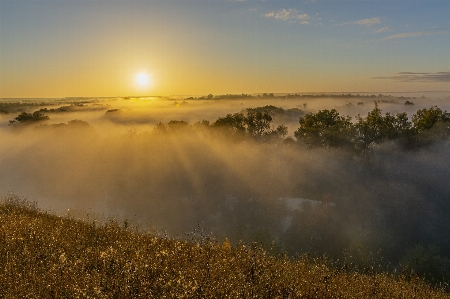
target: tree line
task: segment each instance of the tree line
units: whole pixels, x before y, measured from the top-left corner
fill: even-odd
[[[177,131],[183,131],[195,129],[211,129],[239,140],[249,137],[262,142],[277,142],[281,141],[290,144],[295,143],[309,147],[342,148],[359,153],[366,154],[382,143],[388,141],[394,142],[403,149],[415,149],[448,136],[450,132],[450,113],[435,106],[418,110],[411,118],[405,112],[394,114],[387,111],[384,115],[375,101],[375,108],[365,116],[358,115],[354,120],[349,116],[342,115],[335,109],[327,109],[306,113],[299,117],[299,127],[294,133],[295,140],[288,135],[288,129],[284,124],[273,126],[274,118],[288,112],[288,110],[270,105],[256,108],[249,108],[237,113],[227,114],[212,122],[205,120],[200,121],[192,125],[182,120],[173,120],[165,124],[161,122],[155,126],[154,132],[165,133]],[[23,112],[9,122],[11,126],[15,126],[31,124],[40,124],[51,119],[40,110],[32,113]]]
[[[416,149],[422,146],[428,145],[437,140],[448,137],[450,132],[450,113],[435,106],[418,110],[411,118],[406,112],[394,114],[386,111],[385,115],[375,102],[375,108],[365,116],[358,115],[354,120],[349,116],[342,115],[335,109],[326,109],[308,113],[299,117],[299,127],[294,133],[295,140],[288,136],[288,129],[284,124],[274,127],[273,123],[275,116],[283,113],[284,109],[273,106],[250,108],[240,112],[220,117],[212,123],[206,120],[195,123],[193,127],[218,129],[222,132],[237,138],[250,137],[259,141],[266,142],[280,141],[290,144],[295,143],[309,147],[342,148],[362,154],[366,154],[384,142],[394,142],[403,149],[407,150]],[[184,121],[171,121],[167,124],[159,123],[154,130],[167,132],[190,127],[189,123]]]
[[[300,127],[293,133],[298,141],[310,146],[333,147],[346,147],[361,152],[366,152],[375,146],[386,141],[395,141],[406,149],[412,149],[422,145],[428,144],[434,140],[448,136],[450,131],[449,127],[450,123],[450,113],[437,107],[437,106],[418,110],[410,119],[405,112],[394,114],[388,112],[383,115],[381,110],[376,103],[375,108],[364,117],[360,115],[356,116],[356,121],[352,121],[352,117],[340,115],[338,111],[334,109],[330,110],[321,110],[316,113],[309,113],[299,119]]]

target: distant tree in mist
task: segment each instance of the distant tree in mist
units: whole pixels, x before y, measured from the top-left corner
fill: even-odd
[[[60,134],[66,134],[72,136],[77,134],[81,134],[87,138],[88,136],[92,137],[96,130],[87,122],[82,120],[74,119],[76,120],[71,120],[66,123],[48,124],[38,123],[38,125],[34,127],[35,130],[40,131],[46,130],[50,130],[55,133]]]
[[[153,129],[153,134],[162,134],[177,133],[181,133],[185,134],[192,133],[192,127],[187,121],[179,120],[172,120],[165,124],[161,122],[157,123],[156,125]]]
[[[278,126],[274,132],[275,133],[279,136],[279,137],[284,138],[287,136],[288,132],[288,128],[282,124]]]
[[[342,116],[335,109],[329,110],[320,110],[316,113],[309,113],[299,118],[299,128],[293,133],[298,142],[309,146],[334,147],[352,149],[357,153],[366,153],[369,148],[387,141],[394,141],[405,149],[412,149],[418,146],[425,145],[449,136],[450,132],[450,113],[437,107],[419,110],[410,119],[406,112],[394,114],[388,112],[383,115],[377,103],[375,103],[375,108],[364,117],[359,114],[356,118],[355,124],[349,116]]]
[[[198,127],[205,128],[209,127],[210,125],[210,121],[204,119],[201,121],[199,121],[194,124],[194,126],[198,128]]]
[[[224,117],[219,117],[213,124],[214,127],[223,128],[225,128],[229,130],[234,133],[236,133],[241,132],[241,133],[246,131],[245,117],[243,113],[236,113],[232,114],[228,114]]]
[[[357,147],[364,151],[374,144],[379,144],[387,140],[403,139],[407,141],[407,143],[411,143],[415,135],[415,130],[410,122],[406,113],[399,113],[395,116],[388,112],[383,116],[377,104],[375,104],[375,108],[371,111],[368,114],[366,118],[359,116],[357,117],[358,121],[355,126],[357,135],[356,138],[358,142]]]
[[[90,127],[89,123],[85,121],[76,119],[74,120],[68,121],[68,125],[70,126],[82,128],[80,127]]]
[[[412,119],[414,126],[417,131],[417,141],[419,145],[427,145],[432,143],[437,140],[441,140],[450,136],[450,113],[435,106],[430,108],[418,110],[413,116]]]
[[[264,109],[254,108],[221,117],[211,124],[207,119],[197,122],[192,125],[185,121],[179,120],[172,120],[165,124],[161,122],[156,125],[153,130],[154,134],[187,133],[192,135],[201,134],[205,136],[215,137],[226,136],[231,137],[237,140],[241,140],[249,137],[254,140],[275,142],[283,140],[288,135],[288,128],[282,124],[275,128],[273,125],[273,118],[272,114]]]
[[[114,113],[123,113],[123,110],[119,109],[110,109],[106,111],[105,114]]]
[[[340,115],[335,109],[329,110],[324,109],[316,113],[309,113],[299,119],[300,127],[296,130],[294,134],[298,141],[300,141],[309,145],[316,145],[328,147],[348,146],[352,144],[354,127],[349,116],[345,117]]]
[[[271,115],[267,113],[247,111],[247,116],[246,114],[245,122],[247,126],[247,130],[251,136],[258,138],[269,132],[271,128],[271,123],[273,119]]]
[[[426,130],[430,130],[436,123],[441,122],[446,122],[450,121],[450,113],[435,106],[430,108],[418,110],[413,116],[412,119],[416,130],[420,133]]]
[[[42,121],[49,120],[49,117],[45,115],[40,111],[36,111],[32,113],[23,112],[19,114],[19,115],[12,120],[9,121],[10,125],[13,125],[19,123],[23,124],[25,123],[29,124],[30,123],[34,123]]]
[[[262,97],[267,98],[275,98],[275,97],[274,93],[268,93],[270,94],[264,93],[263,93]]]
[[[404,149],[413,149],[440,139],[450,134],[450,114],[436,107],[420,110],[410,118],[406,112],[394,114],[388,112],[384,114],[375,102],[375,107],[365,116],[358,115],[355,122],[350,116],[341,116],[336,109],[330,109],[320,110],[315,113],[309,113],[299,118],[299,127],[294,133],[297,143],[315,147],[338,148],[344,148],[352,151],[356,154],[365,154],[375,146],[387,141],[393,141]],[[228,114],[211,123],[207,120],[203,120],[192,125],[185,121],[179,120],[173,120],[166,124],[158,123],[154,129],[155,133],[183,132],[189,134],[200,133],[215,136],[224,134],[240,140],[249,137],[261,142],[283,140],[290,144],[294,143],[293,137],[288,137],[288,128],[282,124],[275,128],[273,124],[275,114],[278,119],[288,119],[294,114],[298,116],[298,111],[290,111],[271,105],[262,107],[250,108],[234,114]]]
[[[167,124],[167,125],[169,129],[174,130],[178,130],[187,128],[189,125],[189,123],[185,121],[181,120],[180,121],[172,120]]]
[[[232,114],[228,114],[224,117],[219,117],[212,125],[212,127],[222,129],[236,135],[244,136],[247,134],[257,140],[264,140],[276,138],[284,138],[287,134],[287,127],[283,125],[279,125],[276,129],[272,127],[273,117],[271,113],[261,108],[248,109],[243,112]]]

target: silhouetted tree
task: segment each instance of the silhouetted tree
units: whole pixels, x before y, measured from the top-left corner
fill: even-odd
[[[275,131],[280,137],[285,138],[288,133],[288,128],[282,124],[278,126]]]
[[[245,115],[244,121],[246,125],[248,133],[256,138],[260,138],[264,135],[270,134],[271,130],[271,123],[273,119],[269,113],[260,111],[256,112],[250,111],[252,110],[247,110],[246,117]]]
[[[371,144],[375,143],[379,143],[383,138],[385,130],[384,127],[384,119],[379,108],[377,104],[375,104],[375,108],[370,112],[368,114],[366,118],[359,116],[357,117],[358,121],[356,125],[357,133],[357,137],[362,147],[364,152]]]
[[[300,127],[295,131],[294,135],[298,141],[301,141],[309,145],[314,145],[330,147],[345,146],[350,146],[353,142],[353,134],[354,128],[349,116],[345,117],[340,115],[335,109],[330,110],[321,110],[316,113],[310,113],[299,119]]]
[[[391,140],[402,139],[407,146],[412,146],[415,140],[416,132],[415,128],[412,127],[412,123],[410,122],[406,113],[399,113],[395,116],[388,112],[383,116],[377,104],[375,102],[375,108],[369,112],[366,118],[364,118],[358,115],[358,121],[356,124],[357,142],[357,147],[364,151],[374,144],[379,144],[384,141]]]
[[[271,125],[273,121],[272,115],[268,111],[263,111],[258,108],[253,109],[247,109],[246,111],[233,114],[228,114],[224,117],[221,117],[214,122],[213,127],[218,128],[222,128],[236,135],[243,135],[247,134],[258,140],[262,140],[265,137],[284,137],[287,133],[287,127],[283,126],[279,126],[277,129],[273,129]]]
[[[167,125],[170,130],[179,130],[186,129],[189,125],[189,123],[185,121],[180,120],[182,121],[171,120]]]
[[[234,114],[228,114],[224,117],[220,117],[214,122],[213,126],[216,127],[221,128],[225,128],[229,130],[234,133],[241,132],[241,133],[246,131],[246,126],[245,117],[243,113],[236,113]]]
[[[430,130],[437,122],[446,122],[450,121],[450,114],[446,110],[442,110],[436,106],[430,108],[418,110],[413,116],[413,122],[416,129],[419,134],[426,130]]]
[[[412,119],[416,130],[418,134],[417,138],[418,143],[422,145],[430,144],[435,141],[450,136],[450,113],[435,106],[427,109],[423,109],[419,110],[413,115]]]
[[[10,125],[13,125],[17,123],[33,123],[41,121],[49,120],[49,117],[45,115],[40,111],[36,111],[32,113],[23,112],[21,113],[16,117],[12,120],[9,121]]]

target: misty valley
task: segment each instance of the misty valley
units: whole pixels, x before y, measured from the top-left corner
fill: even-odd
[[[432,282],[450,282],[450,118],[448,97],[370,94],[307,94],[211,95],[197,97],[87,98],[0,100],[0,196],[24,196],[51,213],[77,219],[104,221],[112,217],[125,225],[134,225],[143,231],[153,231],[182,240],[189,232],[211,237],[221,243],[226,240],[233,244],[257,244],[274,256],[286,255],[292,258],[306,253],[312,256],[325,256],[356,271],[370,268],[408,274],[415,273]]]

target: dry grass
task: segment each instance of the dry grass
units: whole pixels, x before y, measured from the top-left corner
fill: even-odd
[[[0,202],[0,298],[450,298],[448,294],[430,287],[420,279],[409,281],[383,273],[371,275],[352,273],[327,267],[324,261],[308,260],[305,256],[296,260],[280,257],[274,257],[255,247],[240,245],[232,248],[229,243],[220,244],[207,238],[195,237],[188,240],[177,240],[136,232],[113,221],[100,225],[55,216],[40,211],[33,205],[11,194]]]

